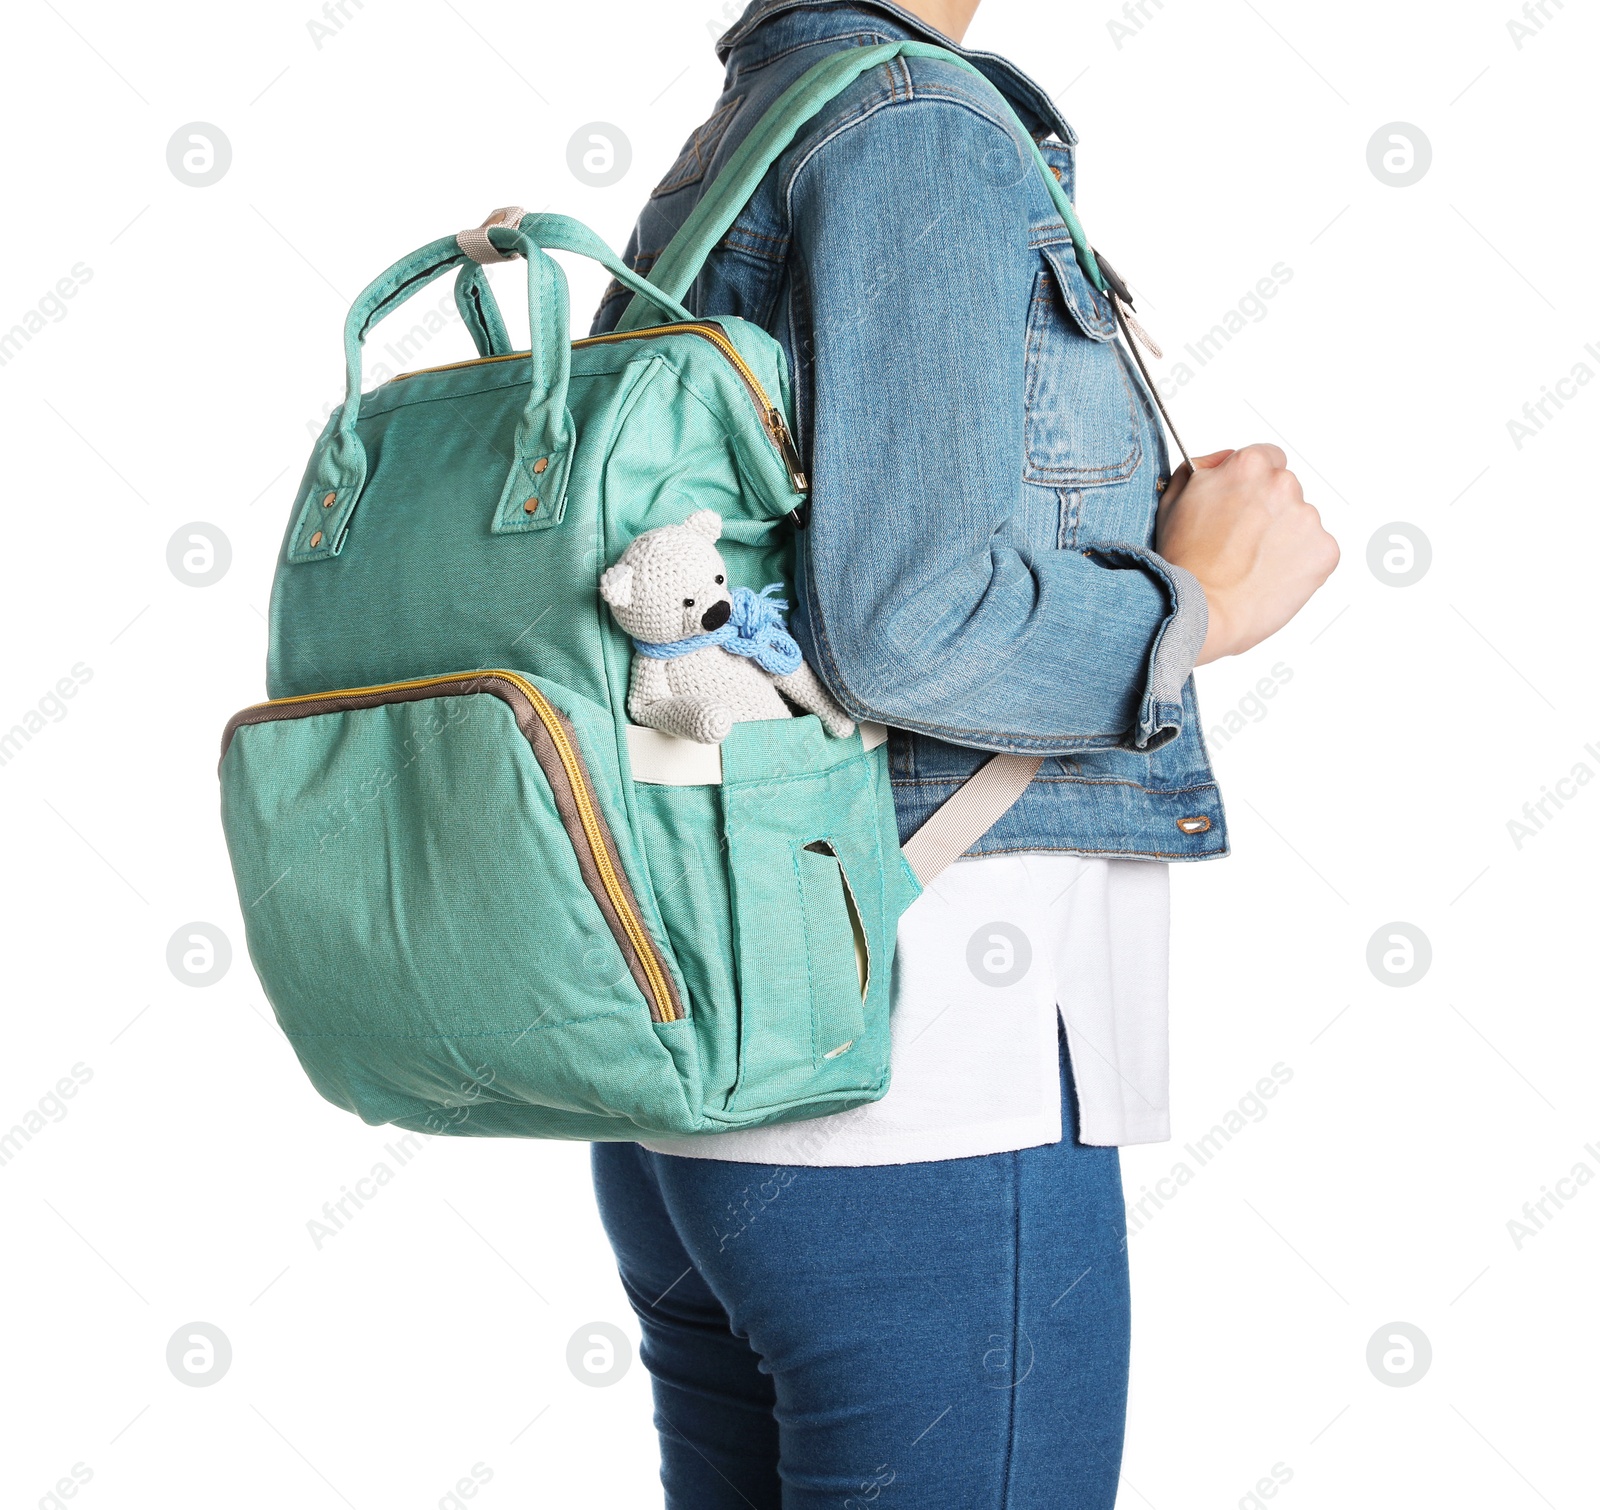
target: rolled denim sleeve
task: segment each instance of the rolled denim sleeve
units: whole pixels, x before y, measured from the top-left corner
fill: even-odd
[[[1108,747],[1154,748],[1179,732],[1182,691],[1205,636],[1206,600],[1196,579],[1137,543],[1062,550],[1026,522],[1040,502],[1023,479],[1027,322],[1037,259],[1028,235],[1042,197],[1031,161],[1008,129],[967,103],[926,95],[884,107],[832,134],[796,169],[790,191],[793,234],[791,314],[811,442],[812,499],[795,625],[834,693],[851,714],[978,748],[1049,754]]]

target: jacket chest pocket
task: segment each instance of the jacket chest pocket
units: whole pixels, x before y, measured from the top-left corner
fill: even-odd
[[[1035,279],[1028,320],[1026,367],[1025,480],[1051,488],[1097,486],[1125,482],[1135,474],[1143,458],[1138,401],[1115,346],[1116,324],[1107,297],[1093,289],[1078,266],[1070,242],[1041,246],[1041,263]]]

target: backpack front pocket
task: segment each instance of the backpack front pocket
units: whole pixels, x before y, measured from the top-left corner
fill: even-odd
[[[321,1093],[367,1119],[415,1124],[442,1108],[468,1112],[438,1131],[603,1136],[594,1118],[652,1127],[691,1126],[697,1115],[657,1029],[684,1017],[684,998],[655,921],[628,880],[629,833],[608,823],[601,786],[582,756],[575,721],[556,706],[559,690],[513,671],[486,671],[279,700],[244,710],[227,725],[222,762],[223,816],[253,959],[284,1030]]]

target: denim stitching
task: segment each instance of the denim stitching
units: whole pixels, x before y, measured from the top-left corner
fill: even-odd
[[[745,97],[741,95],[733,98],[720,107],[692,133],[682,153],[650,195],[651,200],[675,192],[703,179],[733,117]]]
[[[1032,781],[1038,784],[1071,784],[1087,786],[1121,786],[1154,797],[1173,797],[1220,790],[1215,782],[1205,782],[1179,787],[1154,787],[1122,778],[1057,775],[1036,775]],[[958,789],[966,778],[952,777],[891,778],[891,785],[898,788],[923,787]]]
[[[1063,259],[1054,255],[1055,249],[1063,247],[1069,238],[1057,238],[1041,243],[1039,248],[1054,272],[1061,291],[1062,299],[1072,313],[1075,322],[1081,327],[1083,322],[1074,299],[1069,296],[1067,285],[1072,281],[1074,273],[1082,273],[1076,262],[1075,252],[1072,262],[1063,269]],[[1094,320],[1095,330],[1105,337],[1105,344],[1116,346],[1115,338],[1117,329],[1114,317],[1101,305],[1104,300],[1108,305],[1108,298],[1092,288],[1085,280],[1085,291]]]
[[[972,857],[987,857],[993,855],[1038,853],[1058,853],[1092,857],[1129,858],[1180,861],[1212,858],[1229,854],[1231,850],[1225,841],[1219,846],[1180,851],[1156,849],[1120,848],[1097,848],[1040,842],[1008,846],[984,847],[981,840],[966,853]]]
[[[1042,266],[1036,278],[1034,296],[1030,303],[1026,356],[1028,379],[1024,402],[1028,413],[1025,423],[1024,479],[1040,483],[1087,483],[1125,481],[1136,473],[1143,459],[1143,448],[1138,435],[1136,396],[1119,361],[1116,368],[1127,397],[1132,451],[1120,461],[1099,467],[1043,465],[1035,460],[1034,447],[1025,439],[1036,409],[1037,384],[1043,367],[1041,356],[1045,332],[1057,301],[1066,309],[1081,332],[1082,324],[1070,302],[1059,288],[1059,275],[1052,266]],[[1085,333],[1083,339],[1095,339]]]
[[[751,229],[744,229],[738,234],[753,241],[759,241],[768,242],[778,246],[786,246],[792,238],[788,232],[767,233]],[[738,228],[739,223],[736,219],[733,225],[725,236],[724,241],[730,239]]]
[[[755,72],[795,53],[817,47],[830,47],[836,44],[848,44],[856,47],[886,44],[900,39],[879,32],[861,31],[832,36],[819,37],[793,44],[778,51],[737,66],[731,76],[734,81],[742,81],[746,75]]]
[[[822,148],[845,131],[861,123],[882,109],[899,103],[909,105],[926,99],[929,103],[949,103],[968,110],[1006,134],[1009,139],[1016,140],[1005,124],[967,95],[923,84],[918,92],[905,99],[876,97],[860,103],[853,114],[843,117],[814,142],[791,167],[781,193],[785,217],[792,231],[794,186],[800,174]]]

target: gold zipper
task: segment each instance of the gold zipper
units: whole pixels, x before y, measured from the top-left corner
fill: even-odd
[[[630,340],[678,334],[693,334],[711,342],[735,368],[762,417],[764,427],[784,463],[795,492],[808,491],[808,480],[795,442],[780,408],[771,402],[755,375],[721,327],[709,320],[648,327],[626,332],[616,332],[580,339],[572,343],[573,349]],[[467,360],[401,374],[390,381],[396,382],[417,376],[457,370],[527,357],[529,352],[517,352]]]
[[[675,1022],[680,1015],[664,968],[616,870],[604,840],[604,825],[590,798],[586,774],[558,713],[538,689],[520,675],[502,669],[387,683],[368,687],[291,696],[252,706],[230,721],[224,744],[239,724],[263,720],[250,717],[266,710],[318,702],[372,697],[453,683],[501,678],[514,686],[527,699],[555,745],[568,781],[596,870],[646,976],[660,1022]]]

